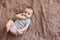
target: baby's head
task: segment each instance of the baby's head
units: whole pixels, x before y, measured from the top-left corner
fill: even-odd
[[[33,14],[33,8],[31,7],[26,7],[23,12],[23,16],[24,14],[27,18],[31,18],[31,17]]]

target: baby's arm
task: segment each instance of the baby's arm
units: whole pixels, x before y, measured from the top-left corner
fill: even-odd
[[[23,15],[19,14],[18,15],[17,13],[16,18],[25,18]]]
[[[30,24],[26,24],[26,26],[22,29],[20,30],[24,31],[28,29],[29,25]]]

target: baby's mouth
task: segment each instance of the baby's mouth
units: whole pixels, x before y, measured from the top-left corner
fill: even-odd
[[[27,18],[27,16],[25,14],[24,16]]]

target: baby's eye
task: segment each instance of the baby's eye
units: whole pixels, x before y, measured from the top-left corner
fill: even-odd
[[[27,13],[26,10],[25,13]]]
[[[30,13],[27,14],[30,15]]]

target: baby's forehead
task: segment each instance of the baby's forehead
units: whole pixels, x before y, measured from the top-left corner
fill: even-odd
[[[33,10],[29,8],[26,8],[25,11],[27,11],[30,12],[28,11],[33,12]]]
[[[25,10],[34,10],[30,8],[29,8],[25,8]]]

